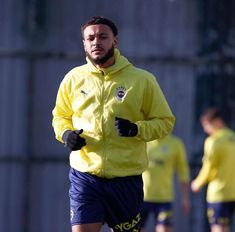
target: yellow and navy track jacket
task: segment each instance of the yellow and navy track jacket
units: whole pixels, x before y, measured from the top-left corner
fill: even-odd
[[[158,203],[167,202],[172,202],[174,199],[174,174],[176,173],[180,183],[185,183],[189,182],[189,168],[187,160],[185,147],[181,139],[173,135],[170,135],[160,140],[155,140],[147,143],[147,151],[149,159],[149,166],[147,170],[143,173],[144,189],[144,200],[148,202]]]
[[[62,138],[63,133],[67,130],[74,130],[83,129],[84,131],[81,135],[86,141],[86,145],[80,150],[71,152],[70,157],[70,163],[71,167],[82,172],[87,172],[102,177],[109,178],[125,176],[139,175],[146,169],[148,162],[146,151],[146,142],[155,139],[163,137],[172,131],[175,119],[157,82],[154,76],[147,71],[134,67],[125,57],[121,56],[119,50],[115,48],[115,64],[105,69],[97,69],[87,57],[87,64],[72,69],[65,77],[61,83],[58,91],[55,108],[53,110],[53,121],[52,123],[57,139],[63,143]],[[127,119],[136,124],[138,128],[138,134],[134,137],[120,137],[118,134],[114,124],[115,116]]]
[[[235,134],[231,129],[225,128],[217,131],[212,135],[205,140],[204,149],[203,165],[201,170],[200,170],[199,174],[195,180],[195,185],[199,188],[208,183],[207,196],[207,201],[211,203],[220,202],[235,201],[235,186],[234,182],[235,178]]]

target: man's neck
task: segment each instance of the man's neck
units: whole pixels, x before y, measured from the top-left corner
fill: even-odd
[[[111,66],[115,63],[115,57],[114,56],[112,57],[107,61],[103,64],[94,64],[98,69],[105,68],[107,68]]]

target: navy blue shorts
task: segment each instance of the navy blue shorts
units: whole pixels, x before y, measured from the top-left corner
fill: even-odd
[[[143,201],[143,185],[142,176],[120,177],[111,179],[101,178],[87,173],[83,173],[71,168],[69,175],[70,181],[71,183],[69,193],[70,198],[71,220],[72,225],[92,223],[98,223],[96,222],[106,223],[115,231],[139,231],[140,227],[140,212]]]
[[[211,225],[215,224],[224,225],[230,225],[233,217],[233,215],[235,212],[235,201],[231,202],[227,202],[213,203],[208,203],[207,206],[207,212],[208,220]]]
[[[172,226],[173,222],[173,207],[171,202],[158,203],[148,202],[144,202],[142,208],[141,215],[142,217],[141,222],[141,226],[144,227],[150,213],[154,213],[155,225],[160,224],[170,226]]]

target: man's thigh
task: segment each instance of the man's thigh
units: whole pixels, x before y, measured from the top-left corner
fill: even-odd
[[[140,210],[143,200],[143,186],[142,177],[138,176],[109,179],[105,179],[97,177],[84,173],[82,173],[72,169],[70,172],[70,180],[71,184],[69,194],[70,192],[71,218],[71,223],[74,229],[78,229],[89,230],[91,225],[89,224],[101,224],[105,222],[115,231],[125,231],[130,230],[139,231],[135,228],[139,228],[140,220]],[[86,224],[86,226],[82,225]]]
[[[74,225],[72,227],[72,232],[99,232],[101,231],[102,223],[92,223],[90,224]]]
[[[100,224],[104,223],[105,217],[104,210],[102,202],[102,198],[100,198],[101,187],[99,183],[96,178],[88,174],[79,172],[71,168],[69,177],[71,183],[69,192],[70,200],[71,226],[79,225],[79,229],[83,224],[88,225],[83,228],[90,227],[90,224]]]
[[[207,208],[207,212],[208,220],[211,226],[216,225],[223,226],[221,227],[229,226],[231,223],[233,215],[233,210],[234,202],[220,202],[216,203],[208,203]]]
[[[133,177],[116,178],[107,182],[110,182],[104,186],[105,192],[106,197],[104,202],[105,208],[105,218],[108,225],[115,231],[122,231],[120,232],[129,231],[139,231],[140,227],[141,212],[141,208],[143,201],[143,184],[141,176],[131,176]]]

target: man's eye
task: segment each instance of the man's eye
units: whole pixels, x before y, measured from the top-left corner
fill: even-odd
[[[88,37],[87,40],[89,41],[93,41],[95,39],[92,37]]]
[[[100,39],[104,39],[103,40],[108,38],[106,37],[108,36],[100,36]]]

